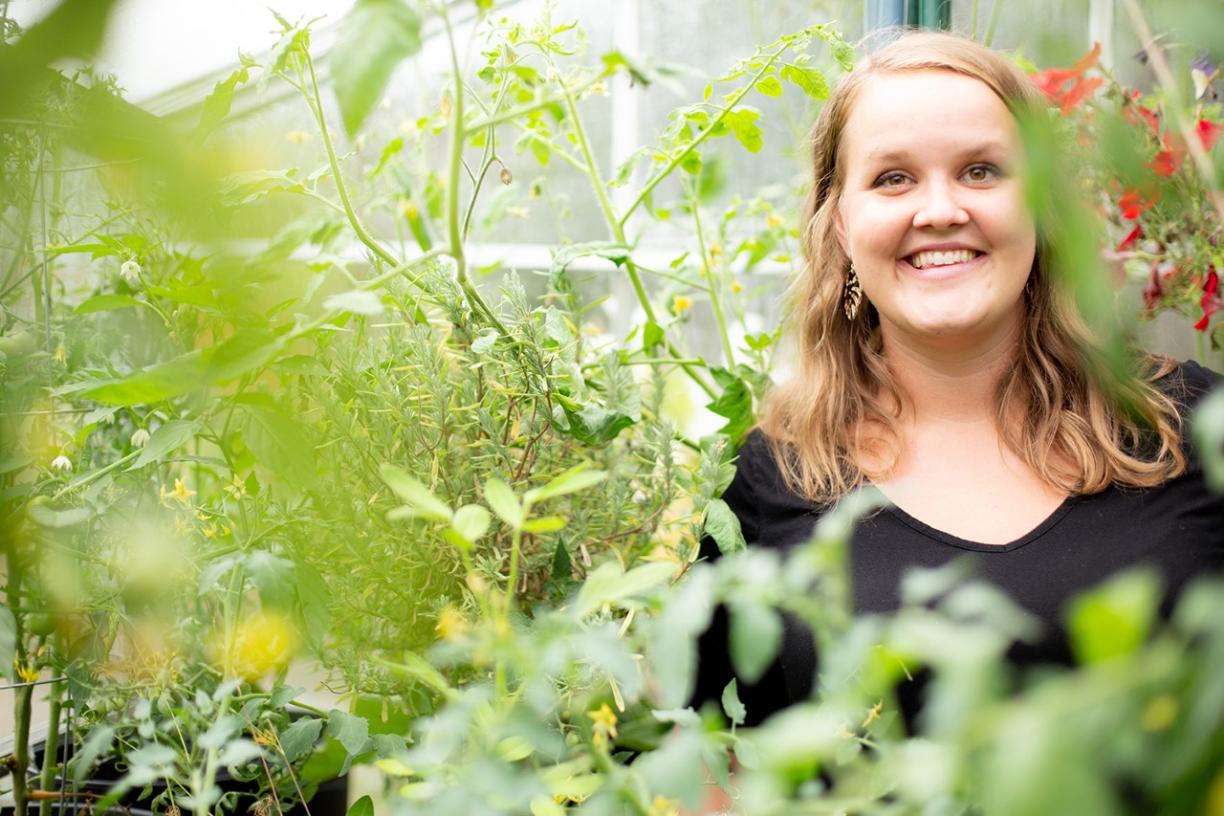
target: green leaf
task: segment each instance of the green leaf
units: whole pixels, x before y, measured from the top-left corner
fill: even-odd
[[[782,95],[783,88],[777,77],[772,75],[768,75],[759,80],[755,86],[756,90],[768,97],[778,97]]]
[[[170,454],[195,436],[201,426],[195,420],[172,420],[162,425],[151,435],[133,464],[127,468],[128,471],[135,470]]]
[[[714,539],[721,553],[726,554],[743,550],[746,545],[738,519],[723,499],[712,499],[706,506],[703,525],[703,535],[709,535]]]
[[[450,522],[453,515],[451,508],[431,492],[428,487],[401,469],[393,465],[385,463],[380,466],[381,477],[397,495],[408,503],[414,514],[418,517],[433,521]]]
[[[584,405],[578,411],[563,403],[563,410],[569,424],[567,432],[576,439],[589,446],[602,447],[617,437],[622,430],[633,425],[637,419],[624,413],[595,404]]]
[[[328,714],[328,734],[338,740],[350,756],[354,756],[362,753],[369,739],[369,724],[365,718],[337,709],[331,709]]]
[[[572,576],[572,562],[568,551],[563,541],[558,539],[553,555],[550,578],[554,581],[568,581]]]
[[[109,311],[136,306],[145,305],[142,301],[129,296],[113,294],[105,294],[92,297],[84,301],[74,310],[75,314],[82,315],[105,311]]]
[[[231,110],[234,93],[237,86],[246,83],[249,78],[249,69],[245,66],[234,71],[225,79],[217,83],[212,91],[203,101],[200,119],[195,132],[195,140],[200,143],[214,130],[219,126]]]
[[[257,330],[239,331],[222,343],[206,352],[209,364],[206,379],[209,384],[220,384],[236,378],[250,371],[263,367],[279,354],[285,345],[285,339],[276,337],[265,331]]]
[[[526,502],[533,504],[553,498],[581,491],[600,483],[608,477],[606,472],[589,470],[589,463],[582,463],[564,472],[543,486],[527,491],[524,497]]]
[[[323,304],[324,309],[331,311],[344,311],[367,316],[376,316],[384,313],[384,305],[379,296],[373,292],[359,289],[332,295],[327,298]]]
[[[724,120],[737,140],[751,153],[759,152],[763,145],[762,130],[756,122],[761,116],[760,112],[750,108],[741,108],[727,113]]]
[[[241,398],[237,405],[243,410],[246,420],[243,424],[243,438],[256,459],[291,484],[301,487],[310,487],[316,478],[316,458],[314,446],[301,422],[280,409],[270,398],[253,402],[254,394]]]
[[[1193,416],[1192,425],[1192,434],[1202,463],[1205,479],[1210,487],[1217,492],[1224,493],[1224,388],[1218,388],[1201,401]]]
[[[677,569],[673,563],[664,561],[650,562],[624,572],[618,561],[607,561],[591,572],[583,584],[575,601],[573,609],[574,614],[582,618],[606,605],[615,604],[624,606],[627,600],[644,595],[670,580]]]
[[[328,56],[330,71],[344,126],[350,138],[355,135],[381,96],[392,74],[401,61],[419,51],[421,47],[420,29],[421,18],[415,4],[404,0],[359,0],[343,19],[338,37]]]
[[[810,97],[823,100],[829,96],[829,87],[827,81],[822,72],[814,68],[788,64],[782,67],[780,74],[782,79],[790,81],[799,87]]]
[[[529,519],[524,522],[523,528],[524,532],[533,533],[546,533],[559,531],[565,527],[566,523],[566,519],[560,516],[553,515]]]
[[[363,795],[349,807],[346,816],[374,816],[375,811],[373,801],[370,795]]]
[[[1112,578],[1096,588],[1071,600],[1067,611],[1068,631],[1073,652],[1082,664],[1096,663],[1132,654],[1144,644],[1153,621],[1160,598],[1160,581],[1154,573],[1141,569],[1134,569]]]
[[[564,271],[574,260],[584,257],[599,257],[607,259],[618,267],[624,264],[630,258],[631,246],[622,243],[598,241],[585,243],[565,245],[552,251],[552,264],[549,275],[554,276]]]
[[[523,511],[518,499],[511,488],[502,480],[495,478],[490,478],[485,485],[485,500],[496,514],[509,526],[514,529],[520,529],[523,524]]]
[[[196,350],[170,360],[133,373],[124,378],[93,386],[83,391],[82,396],[100,402],[115,405],[130,405],[155,402],[196,390],[205,383],[208,370],[208,359],[202,350]]]
[[[721,703],[724,711],[734,725],[742,725],[746,717],[746,708],[739,698],[737,688],[737,681],[733,678],[724,689],[721,696]]]
[[[491,519],[490,513],[481,505],[470,504],[459,508],[454,514],[451,524],[452,528],[470,542],[476,542],[487,532]]]
[[[532,816],[566,816],[567,810],[557,803],[550,796],[537,796],[530,801],[530,811]]]
[[[750,684],[756,683],[777,654],[783,633],[783,625],[777,613],[772,609],[754,601],[743,600],[729,604],[730,630],[730,653],[737,675]]]
[[[0,676],[15,680],[14,673],[14,665],[17,642],[17,629],[15,617],[10,609],[6,606],[0,606]]]
[[[68,764],[67,774],[72,781],[77,784],[83,783],[100,755],[109,753],[115,734],[113,727],[106,725],[93,727],[84,741],[83,747],[73,755]]]
[[[711,371],[717,379],[725,380],[724,389],[717,399],[706,406],[710,411],[729,420],[718,432],[729,435],[737,446],[755,423],[752,392],[750,386],[742,378],[734,376],[719,378],[717,371],[726,374],[724,370]]]
[[[647,320],[643,332],[643,340],[642,347],[644,351],[649,352],[664,341],[664,333],[662,328],[656,322]]]

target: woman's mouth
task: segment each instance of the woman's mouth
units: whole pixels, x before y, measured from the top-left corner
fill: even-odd
[[[941,278],[959,273],[986,254],[972,249],[954,249],[950,250],[929,250],[917,252],[902,259],[901,263],[925,278]]]

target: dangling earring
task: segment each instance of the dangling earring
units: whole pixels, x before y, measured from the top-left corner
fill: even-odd
[[[846,278],[843,296],[843,310],[846,317],[850,321],[854,321],[857,315],[862,297],[862,289],[854,266],[851,264]]]

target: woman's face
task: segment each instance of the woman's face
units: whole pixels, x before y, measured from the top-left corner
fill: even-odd
[[[843,186],[835,217],[838,241],[854,265],[865,294],[877,310],[885,338],[925,344],[966,345],[991,341],[1017,329],[1024,318],[1023,291],[1034,262],[1036,236],[1033,218],[1024,200],[1021,176],[1022,148],[1018,125],[1003,101],[984,82],[943,69],[873,75],[861,88],[842,135],[839,156]]]

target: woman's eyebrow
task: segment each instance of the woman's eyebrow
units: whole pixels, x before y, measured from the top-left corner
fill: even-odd
[[[1008,155],[1012,148],[1001,140],[991,139],[979,142],[967,143],[954,149],[951,154],[955,157],[979,156],[984,154],[1003,155]],[[865,157],[868,162],[884,162],[903,161],[911,157],[911,151],[906,148],[885,146],[871,151]]]

